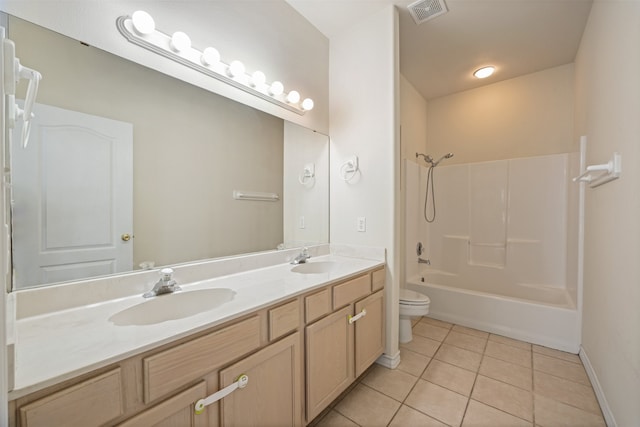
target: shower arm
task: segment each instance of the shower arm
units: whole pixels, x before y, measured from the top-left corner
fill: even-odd
[[[417,153],[416,151],[416,159],[420,158],[418,157],[423,157],[425,161],[425,162],[433,164],[433,159],[430,155],[426,155],[422,153]]]
[[[442,160],[447,159],[453,157],[453,153],[448,153],[444,155],[439,159],[436,162],[431,155],[424,155],[426,154],[416,152],[416,159],[420,157],[423,157],[426,163],[427,162],[428,163],[433,167],[437,166]]]

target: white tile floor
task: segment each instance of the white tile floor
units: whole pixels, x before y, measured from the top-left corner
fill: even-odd
[[[401,364],[393,371],[376,364],[359,378],[352,389],[334,402],[331,408],[312,423],[317,427],[340,426],[403,426],[477,426],[498,427],[537,426],[541,427],[572,426],[579,427],[606,426],[596,399],[579,356],[424,317],[413,326],[413,342],[401,346]]]

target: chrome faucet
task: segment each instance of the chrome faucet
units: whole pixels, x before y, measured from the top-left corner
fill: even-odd
[[[300,254],[295,257],[291,262],[291,264],[297,265],[298,264],[306,263],[306,262],[311,256],[308,251],[308,247],[304,247]]]
[[[176,292],[181,290],[176,281],[172,279],[173,269],[169,268],[165,268],[160,271],[161,279],[154,285],[153,289],[143,294],[143,298],[148,298],[164,294]]]
[[[418,257],[418,263],[420,264],[424,264],[431,265],[431,263],[429,259],[425,259]]]

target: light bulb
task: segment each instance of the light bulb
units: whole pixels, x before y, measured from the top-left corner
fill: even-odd
[[[251,81],[250,82],[253,87],[262,86],[266,81],[266,77],[264,73],[258,70],[253,73],[251,77]]]
[[[314,107],[314,102],[312,99],[308,98],[307,98],[303,100],[301,106],[303,110],[308,111],[312,110]]]
[[[206,66],[215,64],[216,63],[220,61],[220,55],[218,51],[214,48],[212,47],[209,47],[205,48],[201,56],[201,63]]]
[[[227,74],[231,77],[236,77],[241,75],[245,73],[245,67],[243,63],[237,60],[233,60],[227,69]]]
[[[170,45],[171,49],[176,52],[180,52],[189,49],[191,46],[191,41],[188,35],[180,31],[174,32],[171,38]]]
[[[288,103],[292,103],[294,104],[299,102],[300,100],[300,95],[297,91],[293,90],[294,91],[290,91],[286,98],[286,99]]]
[[[271,85],[269,91],[269,92],[272,96],[276,96],[281,95],[284,91],[284,87],[282,83],[278,81],[274,81]]]
[[[490,76],[494,73],[495,69],[496,68],[492,66],[488,66],[479,69],[474,72],[473,75],[477,78],[481,79],[486,78]]]
[[[140,35],[142,36],[150,34],[155,31],[155,23],[151,15],[144,11],[140,10],[134,12],[131,18],[134,30]]]

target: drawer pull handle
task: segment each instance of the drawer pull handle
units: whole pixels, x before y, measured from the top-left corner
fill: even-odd
[[[356,315],[353,316],[349,315],[348,318],[349,324],[352,324],[361,318],[367,315],[366,310],[367,309],[363,309],[361,312]]]
[[[195,405],[195,413],[200,414],[204,411],[205,407],[214,403],[220,400],[228,395],[237,389],[241,389],[247,386],[248,382],[248,377],[246,374],[242,374],[237,378],[235,382],[211,395],[203,399],[198,400]]]

